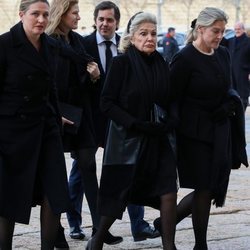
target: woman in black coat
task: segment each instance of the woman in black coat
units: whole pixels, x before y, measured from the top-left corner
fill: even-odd
[[[176,194],[177,190],[176,181],[176,167],[174,153],[170,145],[167,134],[173,128],[170,120],[165,123],[158,123],[152,120],[154,102],[166,110],[169,109],[168,97],[169,77],[168,65],[156,50],[157,36],[155,15],[141,12],[132,17],[120,43],[121,50],[124,54],[114,57],[106,79],[101,97],[101,108],[104,113],[111,121],[104,152],[104,159],[100,184],[99,199],[99,209],[102,217],[97,233],[88,243],[87,249],[102,249],[103,240],[108,229],[113,223],[116,218],[121,219],[127,204],[147,205],[160,209],[163,220],[163,235],[162,240],[164,249],[174,249]],[[112,124],[120,130],[119,135],[122,139],[112,143],[112,132],[116,132],[110,128]],[[139,137],[139,143],[137,147],[129,149],[130,144]]]
[[[19,13],[21,21],[10,29],[10,31],[0,36],[0,81],[1,85],[0,98],[0,217],[0,249],[11,249],[12,240],[15,222],[28,224],[30,219],[31,207],[40,204],[41,208],[41,249],[53,249],[59,223],[60,214],[68,209],[69,203],[66,168],[61,139],[61,116],[59,112],[54,76],[56,55],[60,49],[55,41],[44,33],[48,21],[49,11],[49,3],[45,0],[22,0]]]
[[[77,160],[75,164],[81,175],[80,178],[84,184],[85,194],[88,201],[93,223],[93,227],[97,228],[99,221],[99,216],[97,212],[97,201],[98,183],[96,173],[89,166],[88,162],[92,162],[90,158],[93,154],[90,154],[96,144],[94,136],[94,125],[92,120],[91,91],[95,84],[95,82],[99,77],[100,73],[97,65],[90,56],[86,54],[83,44],[83,37],[79,34],[73,31],[78,27],[78,21],[80,20],[79,11],[78,0],[52,0],[49,23],[46,32],[62,44],[62,45],[71,47],[78,54],[83,55],[86,59],[86,65],[78,64],[68,58],[62,57],[58,58],[56,70],[56,78],[59,102],[62,116],[67,119],[64,125],[64,131],[63,135],[64,149],[67,152],[73,152],[74,156]],[[79,223],[71,218],[69,219],[70,229],[70,235],[76,238],[78,233],[79,238],[84,238],[84,234]],[[70,124],[70,120],[69,116],[74,116],[74,109],[79,109],[81,113],[78,116],[79,124],[77,129],[74,124]],[[72,212],[69,215],[78,213],[75,202],[72,197]],[[60,226],[59,235],[60,245],[62,244],[63,234],[63,230]],[[75,194],[70,193],[73,198]]]
[[[191,213],[195,237],[195,245],[194,249],[204,250],[208,249],[206,235],[211,204],[211,200],[217,206],[223,206],[228,186],[230,171],[232,167],[232,151],[231,122],[235,115],[237,103],[229,95],[231,88],[231,67],[230,57],[227,49],[219,45],[223,35],[227,21],[227,16],[223,11],[216,8],[205,8],[199,15],[197,19],[192,22],[192,29],[188,37],[188,45],[183,49],[174,57],[170,66],[170,76],[172,92],[178,102],[179,108],[179,116],[180,122],[177,135],[178,161],[178,168],[180,183],[180,187],[194,189],[194,192],[188,195],[178,204],[177,213],[177,223]],[[239,154],[241,162],[247,165],[245,150],[243,145],[243,154]],[[243,108],[241,102],[240,104],[241,111]]]

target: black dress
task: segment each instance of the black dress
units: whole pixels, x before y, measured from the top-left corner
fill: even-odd
[[[230,118],[228,117],[219,121],[213,121],[213,113],[220,108],[227,100],[227,94],[231,86],[231,80],[230,61],[228,52],[225,48],[220,47],[211,55],[204,54],[198,51],[193,45],[189,44],[175,56],[170,66],[170,76],[173,95],[177,98],[179,105],[180,126],[179,124],[177,145],[178,151],[178,169],[180,181],[180,186],[186,188],[212,190],[217,207],[223,204],[228,184],[231,166],[231,133]]]
[[[101,178],[99,198],[99,207],[101,215],[120,218],[128,203],[151,206],[159,209],[160,201],[160,196],[169,192],[176,192],[177,188],[176,183],[176,166],[174,154],[169,142],[166,134],[159,136],[152,136],[144,134],[143,145],[138,159],[137,164],[127,165],[123,164],[119,165],[103,165]],[[134,47],[130,47],[127,53],[113,58],[110,70],[107,77],[101,97],[101,108],[106,116],[120,125],[124,126],[127,130],[128,137],[137,133],[133,128],[133,124],[135,120],[149,121],[150,119],[152,105],[154,101],[168,110],[168,87],[169,83],[168,72],[169,72],[167,64],[157,52],[150,56],[146,56],[142,54]],[[145,81],[141,80],[145,76]]]

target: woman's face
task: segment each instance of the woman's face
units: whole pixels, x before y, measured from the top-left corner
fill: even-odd
[[[48,23],[49,11],[49,5],[43,2],[37,2],[32,4],[31,4],[28,9],[29,10],[19,12],[19,15],[23,24],[23,27],[28,37],[40,36],[45,30],[46,27]]]
[[[70,30],[77,29],[78,27],[78,22],[80,19],[79,12],[79,8],[78,4],[73,4],[66,13],[62,16],[60,26],[62,30]]]
[[[140,24],[138,29],[134,34],[131,39],[131,43],[140,51],[145,53],[149,55],[156,50],[157,38],[157,30],[156,25],[152,23],[147,22],[145,23]]]
[[[210,49],[217,49],[223,37],[225,29],[226,22],[224,21],[215,21],[212,26],[206,27],[200,27],[199,30],[200,37],[202,42],[206,47]]]

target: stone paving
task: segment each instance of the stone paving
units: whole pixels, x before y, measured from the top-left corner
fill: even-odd
[[[250,169],[243,166],[238,170],[233,170],[231,176],[225,207],[221,208],[212,207],[209,224],[208,233],[208,240],[209,250],[250,250]],[[125,212],[122,220],[117,220],[110,230],[115,235],[119,235],[123,237],[123,242],[115,246],[104,245],[104,250],[119,250],[133,249],[137,250],[156,249],[154,250],[162,249],[160,238],[152,239],[140,242],[133,242],[130,230],[130,223],[127,212]],[[40,248],[39,213],[39,208],[37,207],[32,210],[31,220],[29,225],[16,224],[16,227],[13,242],[13,249],[26,249],[35,250]],[[83,225],[86,236],[85,240],[72,240],[68,235],[68,225],[64,214],[62,217],[62,223],[65,227],[66,237],[70,246],[70,249],[75,250],[85,249],[86,243],[92,232],[90,215],[87,204],[84,198],[82,214],[83,218]],[[193,249],[194,241],[191,218],[187,218],[177,225],[176,240],[176,245],[179,250],[189,250]],[[159,216],[159,211],[147,207],[145,210],[145,218],[148,222],[152,223],[154,219]],[[250,108],[248,108],[246,115],[246,132],[247,142],[250,142]],[[97,155],[98,169],[98,175],[100,175],[101,159],[103,150],[99,150]],[[178,200],[191,190],[181,189],[178,194]],[[71,158],[66,154],[67,167],[69,171],[71,167]],[[247,147],[248,156],[250,152],[250,143]]]

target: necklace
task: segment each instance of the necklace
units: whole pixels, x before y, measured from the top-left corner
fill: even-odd
[[[192,45],[201,53],[207,55],[213,55],[214,54],[214,50],[215,49],[211,48],[211,52],[205,52],[201,50],[195,42],[194,40],[192,43]]]

